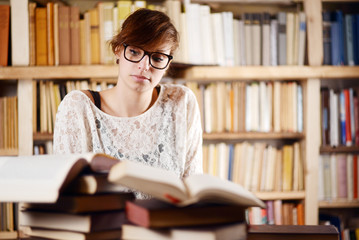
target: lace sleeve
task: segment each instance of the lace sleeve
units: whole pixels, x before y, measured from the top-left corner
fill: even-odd
[[[56,116],[53,144],[53,151],[55,154],[66,153],[82,153],[91,151],[88,123],[86,119],[86,96],[82,93],[78,91],[74,91],[66,95],[59,106]]]
[[[193,92],[189,91],[190,92],[189,97],[189,102],[187,106],[187,132],[186,161],[184,174],[183,178],[193,174],[199,174],[203,173],[203,168],[202,145],[202,131],[200,115],[199,107],[195,96]]]

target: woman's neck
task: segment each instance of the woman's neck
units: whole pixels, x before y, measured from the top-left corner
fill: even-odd
[[[153,89],[153,91],[144,92],[140,93],[133,91],[129,91],[116,85],[116,86],[110,89],[101,92],[102,105],[101,109],[106,113],[114,116],[123,117],[132,117],[137,116],[147,111],[156,101],[158,97],[158,93],[156,89]]]

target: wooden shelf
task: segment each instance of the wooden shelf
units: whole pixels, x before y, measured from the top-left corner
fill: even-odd
[[[305,191],[290,191],[288,192],[254,192],[255,195],[262,200],[304,200],[305,198]]]
[[[33,136],[33,140],[36,141],[46,141],[53,140],[53,134],[51,133],[34,133]]]
[[[270,132],[272,133],[260,132],[241,132],[239,133],[203,133],[203,139],[206,140],[275,140],[282,139],[295,140],[299,140],[304,138],[304,134],[302,133],[278,133]]]
[[[335,147],[327,146],[321,146],[320,149],[320,153],[359,153],[359,146],[339,146]]]
[[[319,208],[359,208],[359,200],[351,200],[353,201],[346,200],[342,199],[344,200],[326,201],[319,201]]]
[[[303,2],[303,0],[194,0],[190,1],[193,3],[208,4],[214,3],[223,4],[283,4],[287,5],[288,4],[292,4],[298,2]]]
[[[276,79],[281,80],[298,80],[312,78],[331,79],[336,78],[340,79],[347,78],[359,78],[359,66],[320,66],[316,67],[308,66],[244,66],[229,67],[211,66],[194,66],[186,65],[184,68],[181,64],[177,64],[178,66],[177,70],[186,69],[182,77],[188,80],[218,81],[239,80],[251,80],[255,79],[260,80]],[[116,78],[118,73],[118,65],[69,65],[67,66],[55,66],[13,67],[4,67],[0,68],[0,79],[4,80],[17,79],[72,79],[95,78]],[[172,66],[176,69],[176,63]]]
[[[18,149],[0,149],[0,156],[17,156],[19,152]]]
[[[8,239],[6,240],[13,239],[18,239],[18,232],[16,231],[0,231],[0,239]]]
[[[350,78],[359,78],[359,67],[345,66],[320,66],[316,67],[310,66],[271,66],[267,67],[263,66],[229,67],[209,67],[200,66],[189,68],[183,77],[189,80],[217,81],[240,80],[267,80],[271,79],[286,80],[297,80],[313,78],[328,79],[339,78],[337,79]]]

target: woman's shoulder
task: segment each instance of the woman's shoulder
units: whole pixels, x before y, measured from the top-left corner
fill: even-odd
[[[60,106],[62,109],[65,108],[78,109],[85,108],[85,106],[87,106],[91,104],[91,101],[89,97],[84,91],[80,90],[73,90],[65,95],[65,96],[61,102]]]
[[[175,84],[169,83],[171,84],[163,84],[162,87],[163,91],[166,96],[178,99],[182,98],[186,99],[190,98],[191,99],[195,99],[195,96],[191,89],[184,85],[179,84]]]

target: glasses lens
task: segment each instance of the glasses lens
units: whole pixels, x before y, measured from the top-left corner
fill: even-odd
[[[133,62],[140,61],[144,55],[144,51],[140,48],[132,46],[127,46],[126,48],[125,55],[126,59],[128,59],[130,61],[135,61]]]
[[[153,67],[161,69],[166,67],[169,61],[169,60],[168,56],[160,53],[152,53],[151,56],[151,64]]]

